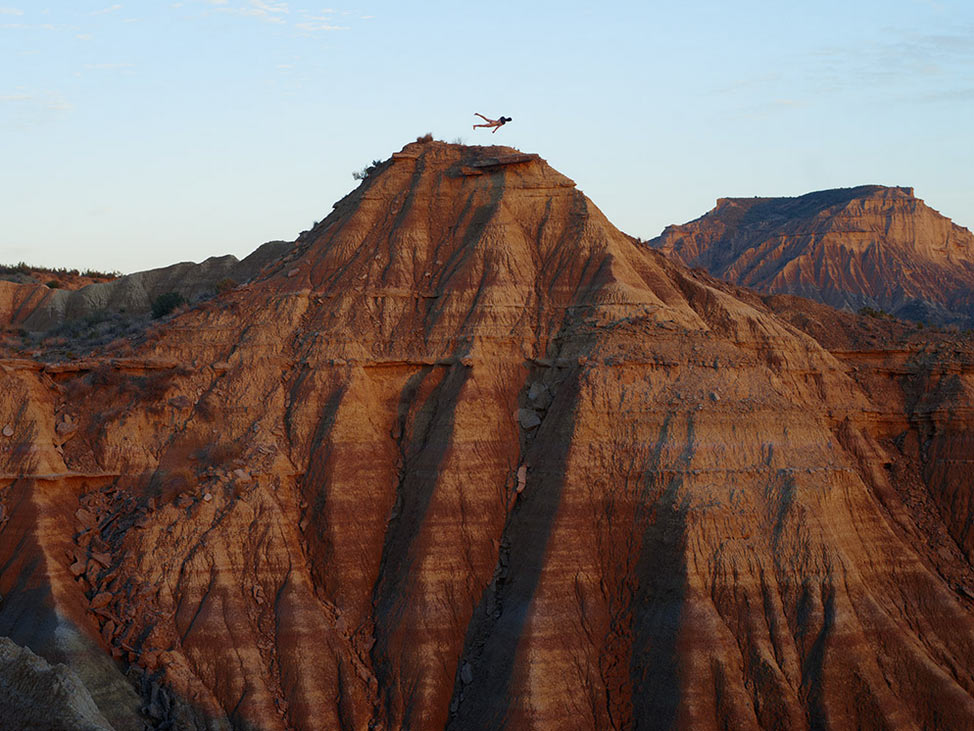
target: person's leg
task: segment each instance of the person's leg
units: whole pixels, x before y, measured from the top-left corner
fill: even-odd
[[[475,116],[478,116],[485,120],[486,122],[490,122],[493,121],[483,115],[479,113],[475,113]]]

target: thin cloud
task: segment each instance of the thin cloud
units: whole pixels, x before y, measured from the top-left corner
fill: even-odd
[[[280,25],[290,24],[295,30],[306,34],[324,32],[349,30],[348,26],[335,23],[332,16],[338,14],[349,15],[349,11],[338,11],[332,8],[310,10],[302,8],[292,9],[290,3],[282,0],[249,0],[233,2],[229,0],[196,0],[197,3],[211,7],[209,12],[214,12],[243,17],[250,17],[268,23]],[[187,3],[176,3],[170,7],[178,7]],[[365,16],[366,20],[375,16]]]
[[[6,15],[21,16],[24,14],[23,11],[17,8],[9,7],[0,7],[0,15]]]
[[[336,31],[349,30],[348,26],[343,26],[331,25],[330,23],[322,21],[309,21],[295,24],[295,27],[306,32],[313,32]]]
[[[821,70],[832,80],[842,79],[850,86],[861,86],[863,78],[879,82],[890,81],[900,83],[916,78],[943,74],[952,69],[969,73],[974,65],[974,28],[966,32],[926,34],[915,33],[905,34],[889,42],[868,44],[854,47],[831,47],[820,49],[813,55],[821,62]]]
[[[255,9],[270,13],[282,13],[287,14],[289,11],[287,2],[267,2],[263,0],[250,0],[250,5]]]
[[[247,17],[252,17],[267,23],[278,24],[286,23],[283,16],[289,15],[288,3],[271,0],[251,0],[243,6],[232,6],[225,0],[204,0],[207,4],[212,5],[217,12]]]
[[[270,15],[258,10],[244,9],[239,14],[247,16],[255,17],[263,22],[275,24],[284,24],[287,22],[278,16]]]
[[[829,96],[855,95],[857,102],[886,104],[904,101],[949,103],[969,100],[970,79],[974,76],[974,26],[959,25],[946,31],[928,32],[884,29],[882,38],[856,44],[822,46],[782,64],[772,75],[743,80],[715,91],[735,93],[739,89],[748,89],[771,99],[790,98],[796,89],[801,97],[807,97],[810,104]]]
[[[69,102],[58,91],[34,91],[26,90],[0,96],[0,104],[9,105],[12,115],[11,119],[15,122],[15,126],[27,126],[33,121],[40,120],[50,112],[65,112],[73,109],[73,105]]]
[[[312,14],[306,11],[299,11],[303,17],[301,22],[295,24],[296,29],[309,33],[349,30],[349,27],[334,24],[331,17],[336,11],[329,8],[319,11],[319,14]]]
[[[285,22],[281,16],[289,13],[288,5],[284,2],[266,2],[262,0],[250,0],[248,7],[239,8],[237,12],[242,15],[255,17],[266,22],[279,23]]]
[[[57,30],[58,26],[48,23],[34,25],[23,23],[4,23],[0,25],[0,29],[13,30],[46,30],[50,31]]]
[[[120,4],[115,4],[110,6],[103,8],[99,10],[93,11],[89,14],[93,16],[98,15],[108,14],[120,10],[123,6]]]
[[[84,64],[84,70],[122,70],[134,68],[134,65],[130,63],[97,63],[93,64]]]

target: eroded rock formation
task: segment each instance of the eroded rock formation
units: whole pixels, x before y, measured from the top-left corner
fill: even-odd
[[[80,678],[64,664],[53,667],[28,649],[20,647],[5,637],[0,637],[0,727],[11,729],[46,731],[111,731],[111,726],[98,709]]]
[[[915,197],[912,188],[865,186],[855,188],[821,191],[793,198],[721,198],[713,210],[693,222],[669,227],[649,244],[688,266],[699,267],[720,278],[766,293],[800,295],[840,308],[855,310],[865,307],[882,310],[902,318],[939,324],[958,323],[969,327],[974,321],[974,236]]]
[[[189,301],[213,295],[220,289],[249,281],[269,262],[282,256],[292,245],[286,242],[268,242],[241,261],[231,255],[211,257],[200,263],[186,262],[77,286],[51,287],[27,277],[20,277],[20,281],[0,281],[0,324],[10,327],[36,331],[48,330],[61,324],[88,316],[112,314],[145,315],[151,312],[153,301],[164,293],[177,292]]]
[[[974,724],[974,612],[969,544],[970,487],[955,474],[968,452],[969,390],[952,354],[915,366],[938,384],[929,388],[899,376],[912,365],[831,352],[759,298],[683,268],[619,233],[571,181],[537,158],[508,149],[407,144],[256,280],[155,326],[143,342],[65,364],[10,357],[0,364],[0,593],[0,632],[44,654],[51,639],[26,618],[35,615],[87,640],[64,660],[86,669],[110,656],[116,663],[96,676],[105,690],[127,684],[145,721],[201,728],[964,728]],[[107,691],[92,697],[112,723],[129,723],[128,706]]]

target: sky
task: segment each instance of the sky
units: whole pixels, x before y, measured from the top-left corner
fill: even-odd
[[[798,195],[815,190],[870,184],[913,186],[918,197],[962,226],[974,229],[974,3],[969,0],[820,0],[815,3],[745,0],[536,1],[430,2],[265,0],[97,1],[0,0],[0,263],[129,272],[230,253],[243,257],[267,240],[291,240],[330,212],[333,204],[357,185],[351,174],[424,134],[469,144],[504,144],[539,154],[569,178],[624,232],[647,239],[710,210],[718,197]],[[514,119],[495,134],[471,128],[475,112]]]

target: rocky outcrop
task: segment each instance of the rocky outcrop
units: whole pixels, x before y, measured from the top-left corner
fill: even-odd
[[[12,729],[47,731],[112,731],[112,727],[99,711],[83,683],[72,670],[62,664],[53,667],[28,649],[20,647],[5,637],[0,637],[0,727]]]
[[[9,327],[35,331],[49,330],[63,323],[98,314],[119,313],[130,315],[145,315],[151,312],[154,300],[165,293],[177,292],[190,301],[215,294],[220,286],[235,286],[249,281],[268,263],[281,257],[293,244],[286,242],[268,242],[241,261],[231,255],[209,258],[198,264],[188,262],[122,276],[112,280],[90,284],[77,289],[53,288],[37,283],[0,281],[0,322]]]
[[[772,311],[762,299],[683,268],[617,231],[571,181],[537,158],[510,149],[412,143],[374,170],[332,213],[250,283],[154,326],[143,341],[59,365],[12,357],[0,364],[2,442],[0,592],[58,611],[119,664],[141,695],[143,716],[182,727],[297,728],[965,728],[974,723],[974,606],[967,592],[972,566],[960,551],[937,557],[922,535],[959,535],[936,492],[954,478],[933,468],[926,481],[901,490],[895,429],[880,416],[910,422],[912,401],[890,401],[841,357]]]
[[[713,210],[693,222],[668,228],[649,244],[688,266],[699,267],[720,278],[766,293],[800,295],[843,309],[875,308],[909,320],[942,324],[957,323],[967,326],[974,322],[974,236],[915,198],[912,188],[863,187],[822,191],[794,198],[721,198]]]

